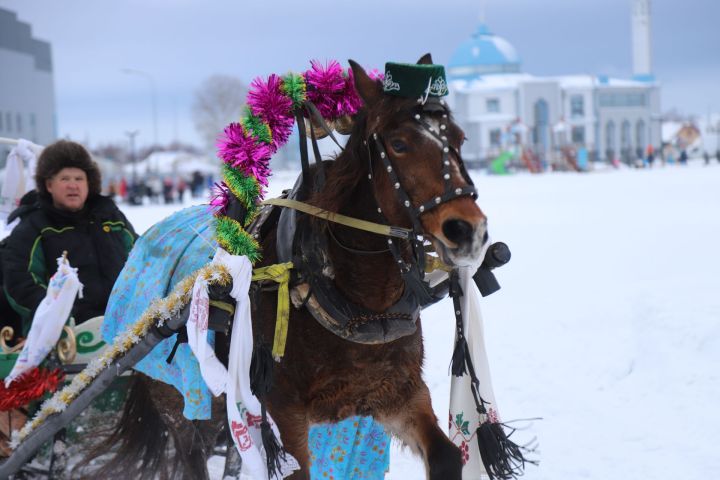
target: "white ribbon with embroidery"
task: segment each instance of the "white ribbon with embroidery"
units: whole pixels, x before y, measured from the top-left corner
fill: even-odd
[[[50,279],[45,297],[40,303],[36,309],[28,335],[22,350],[11,372],[5,379],[5,386],[9,387],[12,382],[24,373],[38,366],[55,346],[59,340],[64,326],[70,315],[76,297],[82,298],[82,284],[79,280],[76,268],[71,267],[66,257],[58,257],[58,270]]]
[[[482,415],[477,410],[471,387],[471,378],[469,374],[465,374],[460,377],[451,376],[450,410],[448,435],[452,442],[460,448],[463,462],[463,479],[476,480],[487,476],[480,457],[477,439],[477,430],[481,423],[487,421],[487,417],[493,422],[498,422],[496,403],[491,381],[487,351],[485,346],[483,322],[480,306],[481,293],[472,277],[483,260],[492,242],[488,238],[476,264],[459,268],[459,285],[463,294],[461,298],[461,307],[464,335],[467,341],[469,355],[479,382],[479,396],[486,402],[487,416]]]
[[[268,475],[261,435],[261,409],[259,400],[251,392],[249,375],[253,346],[253,339],[249,297],[248,293],[252,274],[252,265],[247,257],[231,255],[219,247],[211,263],[225,264],[233,279],[233,288],[229,295],[236,301],[228,362],[229,371],[222,365],[207,341],[208,327],[209,301],[207,282],[198,278],[193,288],[193,296],[190,306],[190,316],[187,324],[188,344],[200,363],[201,374],[208,387],[215,396],[226,393],[228,422],[233,441],[241,456],[243,473],[259,479],[267,479]],[[281,468],[283,477],[290,475],[293,471],[299,469],[298,462],[287,453]],[[279,431],[268,413],[267,418],[277,439],[281,442]]]

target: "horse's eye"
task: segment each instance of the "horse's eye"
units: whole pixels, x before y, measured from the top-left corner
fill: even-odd
[[[391,141],[391,146],[393,150],[397,153],[404,153],[406,152],[408,148],[406,143],[401,140],[395,140]]]

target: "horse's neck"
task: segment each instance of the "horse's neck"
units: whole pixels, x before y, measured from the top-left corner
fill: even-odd
[[[350,301],[374,311],[382,312],[395,303],[403,293],[404,285],[394,260],[387,248],[387,238],[382,236],[334,224],[330,224],[333,234],[328,236],[328,250],[333,265],[335,285]],[[345,205],[340,205],[339,212],[352,217],[377,222],[377,205],[368,183],[361,180]],[[367,254],[354,253],[349,249],[367,252],[383,252]]]

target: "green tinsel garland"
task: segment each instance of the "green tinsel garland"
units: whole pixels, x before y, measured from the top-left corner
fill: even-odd
[[[232,168],[226,164],[222,165],[221,173],[225,183],[231,191],[240,201],[247,210],[247,214],[242,224],[247,224],[247,220],[253,216],[257,208],[256,201],[260,194],[260,188],[259,184],[255,178],[251,176],[246,176],[238,170]]]
[[[297,108],[301,106],[306,99],[306,85],[304,77],[299,74],[289,73],[282,78],[283,81],[281,87],[282,92],[286,94],[293,102],[293,108]]]
[[[272,144],[272,133],[269,125],[260,118],[252,114],[250,108],[245,107],[246,115],[242,118],[241,123],[245,131],[249,131],[256,139],[266,144]]]
[[[219,244],[228,252],[233,255],[245,255],[253,264],[261,258],[260,246],[254,238],[244,230],[241,224],[235,220],[228,217],[223,216],[216,219],[216,238]]]

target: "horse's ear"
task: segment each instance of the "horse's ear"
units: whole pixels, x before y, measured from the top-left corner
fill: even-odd
[[[417,62],[418,65],[425,64],[431,64],[433,63],[432,58],[430,53],[427,53],[421,57]]]
[[[348,60],[353,72],[355,87],[360,96],[365,102],[368,105],[378,101],[382,93],[382,89],[379,82],[370,78],[362,67],[353,60]]]

